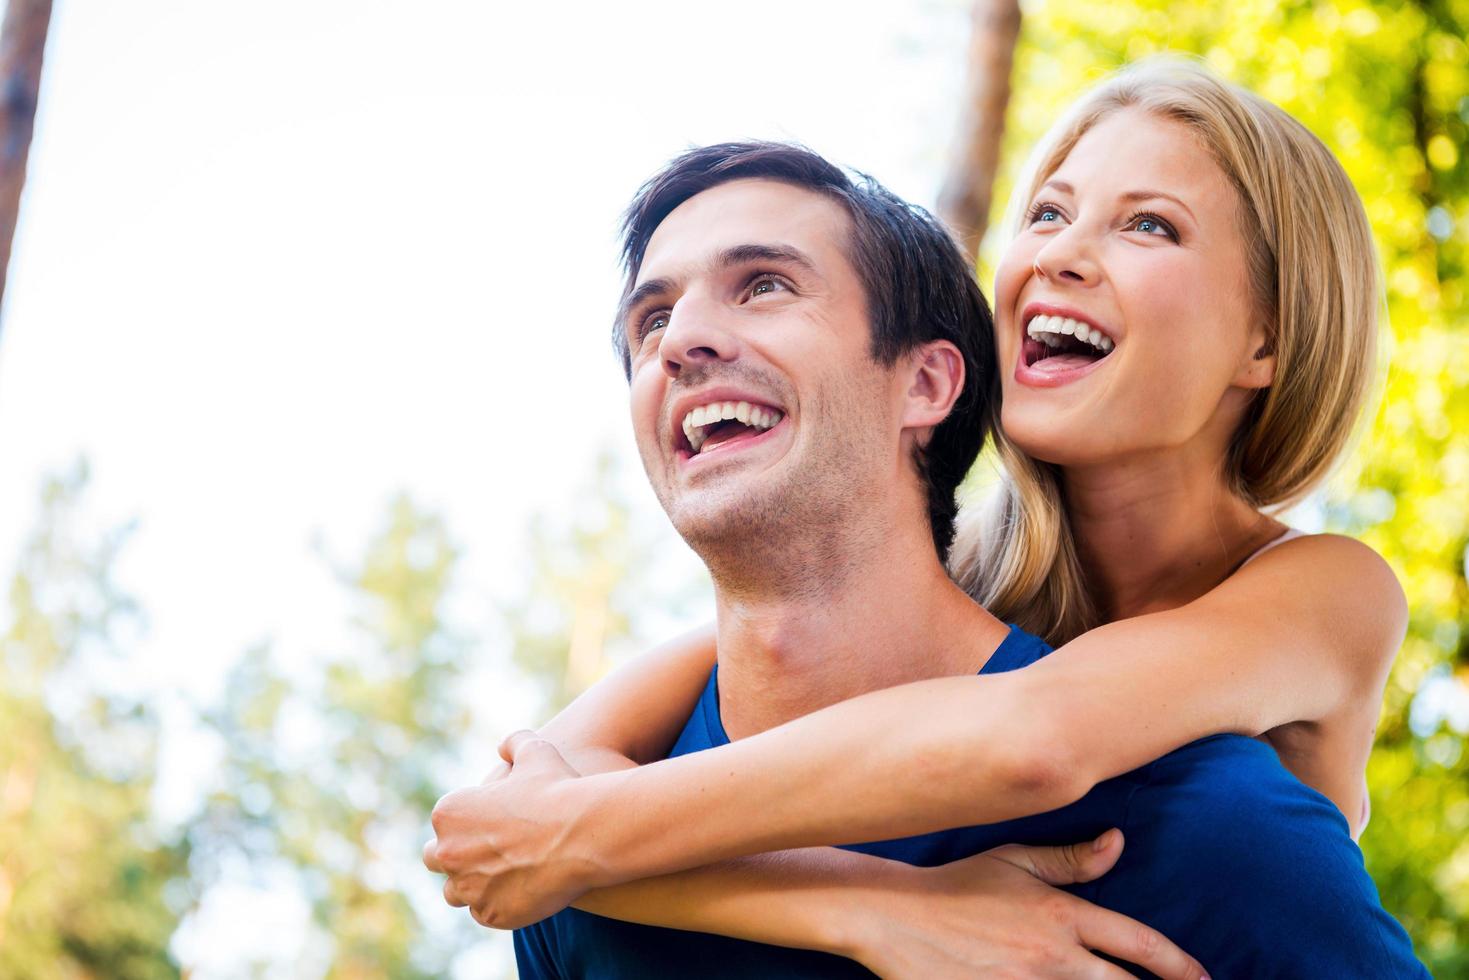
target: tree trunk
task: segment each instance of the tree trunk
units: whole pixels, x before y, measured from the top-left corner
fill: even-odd
[[[53,0],[9,0],[0,34],[0,100],[0,303],[3,303],[9,262],[35,117],[43,58]]]
[[[973,0],[966,91],[948,171],[938,199],[938,213],[956,235],[972,265],[986,230],[1001,148],[1005,115],[1010,93],[1010,77],[1021,24],[1021,13],[1018,0]]]

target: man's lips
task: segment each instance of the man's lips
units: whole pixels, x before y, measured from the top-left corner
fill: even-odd
[[[681,396],[671,404],[667,418],[674,450],[699,455],[707,439],[716,431],[747,427],[763,432],[784,419],[786,412],[771,397],[746,389],[725,385],[705,388]],[[723,438],[728,438],[730,434],[727,430]]]
[[[777,438],[788,427],[789,417],[783,417],[773,427],[763,430],[748,429],[730,437],[704,446],[700,452],[695,453],[685,444],[677,447],[676,454],[679,468],[696,467],[720,460],[745,450],[756,448]]]

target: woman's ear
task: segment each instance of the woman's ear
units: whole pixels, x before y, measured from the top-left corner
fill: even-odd
[[[1259,389],[1268,388],[1273,384],[1276,366],[1276,358],[1274,346],[1263,327],[1253,332],[1250,339],[1249,353],[1239,367],[1233,380],[1233,385],[1240,388]]]
[[[965,366],[963,356],[953,343],[943,340],[934,340],[919,346],[907,357],[908,370],[905,375],[908,385],[904,398],[902,424],[905,429],[930,428],[939,424],[948,416],[963,390],[965,379]]]

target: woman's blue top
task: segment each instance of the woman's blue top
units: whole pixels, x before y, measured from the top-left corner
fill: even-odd
[[[1047,813],[986,825],[860,845],[850,849],[924,866],[942,864],[1008,843],[1062,844],[1091,839],[1114,825],[1125,832],[1125,852],[1104,878],[1065,890],[1155,927],[1202,962],[1213,978],[1427,978],[1404,930],[1383,908],[1343,816],[1327,798],[1300,782],[1283,767],[1272,747],[1256,739],[1222,734],[1199,740],[1123,776],[1108,780],[1071,805]],[[706,934],[631,924],[569,909],[514,934],[520,978],[735,978],[872,976],[858,963],[828,954],[770,946]],[[671,754],[677,756],[729,743],[719,715],[716,668]],[[1014,627],[979,673],[990,674],[1024,667],[1051,652],[1043,641]]]

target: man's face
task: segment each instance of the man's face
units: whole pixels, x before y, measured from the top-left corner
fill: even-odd
[[[696,549],[753,536],[767,547],[774,533],[794,544],[841,522],[860,498],[899,478],[899,428],[896,417],[903,390],[896,370],[873,362],[864,289],[845,253],[851,222],[841,205],[825,196],[781,182],[747,178],[726,183],[689,198],[659,225],[649,243],[623,319],[631,356],[631,410],[639,448],[652,485],[675,526]]]

